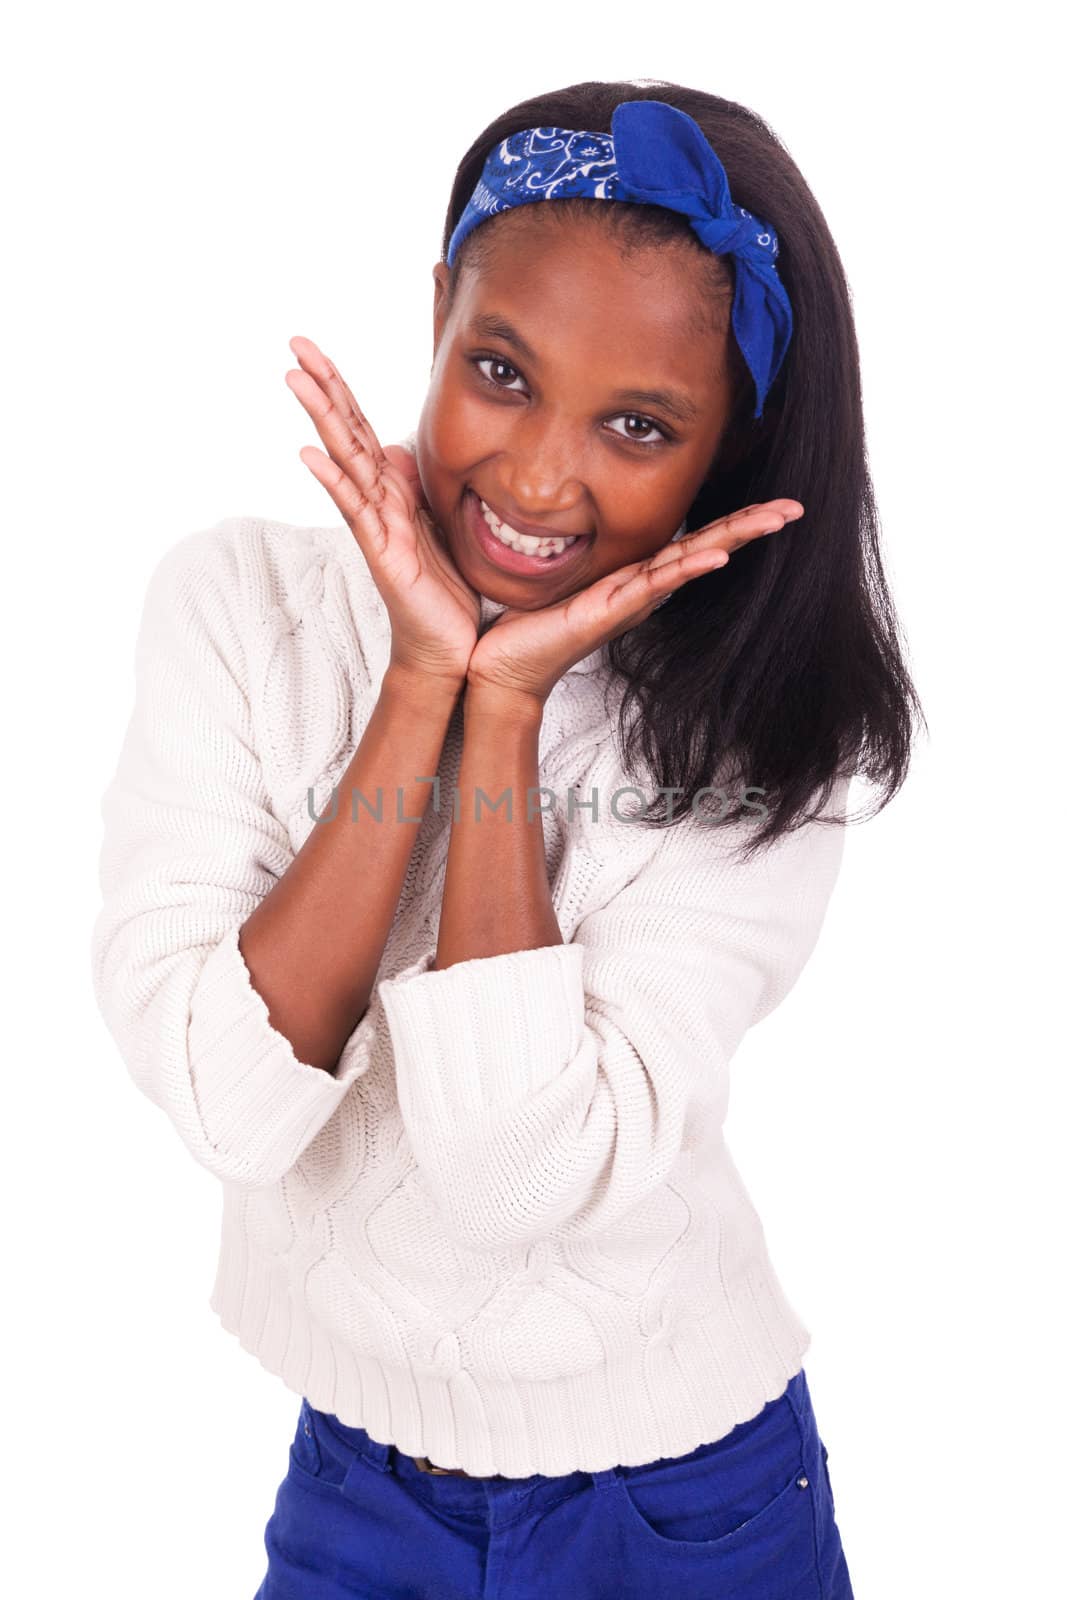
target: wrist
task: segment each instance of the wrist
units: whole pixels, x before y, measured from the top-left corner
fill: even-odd
[[[531,692],[496,684],[468,679],[463,697],[465,719],[473,714],[487,718],[495,718],[509,725],[525,723],[538,725],[543,720],[544,702]]]
[[[396,699],[407,708],[423,709],[451,714],[463,696],[464,681],[442,677],[390,663],[383,676],[380,693],[383,697]]]

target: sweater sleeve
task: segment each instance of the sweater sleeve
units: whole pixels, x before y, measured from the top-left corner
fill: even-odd
[[[271,810],[255,746],[235,604],[239,589],[236,557],[224,523],[172,546],[150,575],[135,650],[135,701],[112,780],[100,801],[105,833],[98,866],[103,900],[91,933],[91,968],[97,1005],[137,1086],[169,1116],[194,1158],[219,1177],[251,1188],[272,1183],[293,1166],[369,1062],[374,1029],[365,1012],[332,1073],[298,1060],[288,1039],[271,1026],[267,1005],[253,985],[238,944],[239,928],[294,859],[288,832]]]
[[[728,1064],[746,1030],[774,1010],[793,985],[815,944],[840,867],[845,823],[807,822],[742,865],[720,848],[714,826],[661,829],[642,869],[606,905],[585,915],[568,943],[461,962],[442,970],[413,970],[381,983],[379,992],[392,1037],[400,1108],[415,1157],[449,1230],[468,1247],[490,1250],[530,1243],[555,1230],[575,1238],[609,1228],[666,1180],[680,1152],[693,1111],[722,1123],[728,1100]],[[847,780],[839,779],[822,815],[827,816],[847,794]]]

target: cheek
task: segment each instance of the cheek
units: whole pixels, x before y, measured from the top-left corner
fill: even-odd
[[[507,432],[506,413],[496,413],[473,394],[469,384],[459,382],[446,372],[440,382],[432,387],[423,412],[422,427],[427,452],[444,472],[462,475],[485,456],[505,445]]]
[[[613,534],[609,542],[605,542],[599,556],[599,563],[604,573],[637,563],[652,556],[668,544],[673,528],[665,533],[650,531],[652,524],[642,529]]]
[[[605,521],[610,527],[613,537],[612,542],[625,561],[637,561],[661,548],[672,536],[685,513],[681,510],[671,521],[671,507],[679,502],[677,485],[647,473],[619,473],[613,475],[602,496]]]

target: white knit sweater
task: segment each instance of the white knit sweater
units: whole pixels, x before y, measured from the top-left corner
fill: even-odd
[[[185,537],[164,554],[150,578],[136,650],[136,699],[113,779],[102,800],[101,905],[90,949],[97,1004],[136,1085],[168,1115],[194,1157],[223,1181],[223,1231],[211,1304],[226,1329],[296,1394],[379,1440],[478,1475],[557,1475],[684,1454],[754,1415],[799,1369],[811,1338],[774,1276],[760,1222],[723,1140],[730,1060],[746,1030],[783,1000],[813,948],[839,868],[845,828],[812,822],[742,866],[730,854],[744,824],[648,828],[625,818],[654,787],[631,789],[613,738],[618,686],[599,649],[560,679],[546,703],[540,738],[540,780],[555,798],[543,821],[548,872],[563,943],[432,970],[462,738],[461,712],[452,718],[439,765],[441,804],[425,812],[370,1005],[331,1073],[299,1061],[252,985],[238,947],[238,928],[293,860],[350,761],[372,711],[389,656],[389,616],[348,527],[301,527],[237,517]],[[827,812],[844,815],[848,784],[840,779]],[[483,598],[483,629],[504,608]]]

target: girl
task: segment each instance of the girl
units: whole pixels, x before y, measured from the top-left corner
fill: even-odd
[[[849,778],[862,771],[890,798],[904,778],[916,700],[895,639],[865,461],[856,345],[843,270],[815,200],[771,131],[744,107],[672,84],[587,83],[517,105],[476,140],[457,171],[434,281],[433,373],[415,436],[385,450],[336,367],[307,339],[294,339],[290,385],[326,448],[300,452],[344,520],[322,529],[235,518],[180,540],[152,573],[137,647],[138,699],[108,794],[92,967],[99,1004],[135,1079],[224,1186],[223,1235],[211,1307],[250,1352],[302,1398],[288,1469],[265,1533],[269,1567],[257,1596],[739,1597],[844,1600],[852,1593],[802,1361],[810,1339],[769,1263],[761,1225],[723,1139],[730,1060],[745,1032],[782,1001],[812,951],[840,864]]]

